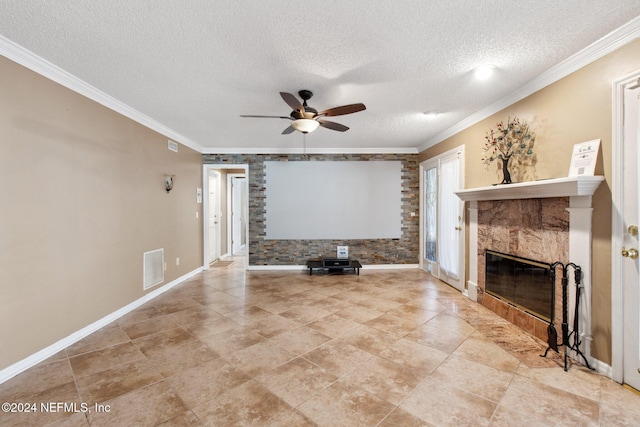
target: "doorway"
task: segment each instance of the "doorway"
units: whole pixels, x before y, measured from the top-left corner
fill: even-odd
[[[208,254],[205,265],[208,265],[212,262],[220,259],[220,173],[210,168],[207,175],[207,199],[204,204],[207,208],[207,212],[205,216],[207,223],[208,236],[207,240],[208,246]]]
[[[234,173],[227,176],[227,188],[229,212],[227,217],[231,219],[228,222],[228,246],[230,249],[230,255],[233,256],[239,254],[244,253],[246,248],[246,220],[248,211],[246,207],[247,205],[247,191],[246,178],[244,174],[238,174]]]
[[[612,248],[612,379],[640,390],[640,280],[638,258],[639,241],[638,237],[640,190],[640,175],[637,169],[640,158],[640,151],[637,146],[640,141],[640,70],[633,74],[614,83],[613,175],[612,179],[613,201]]]
[[[462,292],[464,288],[465,242],[464,221],[464,203],[453,193],[462,188],[464,167],[464,147],[461,146],[420,164],[420,203],[421,207],[420,248],[420,267],[431,274]]]
[[[203,168],[204,204],[203,226],[204,238],[204,263],[205,269],[213,261],[231,256],[243,256],[249,253],[249,236],[248,183],[249,170],[247,164],[204,164]],[[240,194],[242,203],[240,219],[240,223],[236,225],[235,235],[240,237],[240,249],[236,251],[233,247],[233,191],[231,187],[232,178],[244,178],[236,182],[241,187],[236,189]],[[211,176],[218,177],[211,180]]]

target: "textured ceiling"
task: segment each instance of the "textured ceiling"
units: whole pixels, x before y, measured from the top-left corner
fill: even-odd
[[[309,89],[315,93],[309,104],[319,110],[362,101],[368,108],[363,112],[331,119],[352,128],[343,133],[320,128],[306,137],[308,150],[396,150],[424,148],[449,129],[522,87],[540,75],[640,15],[640,0],[543,0],[519,2],[508,0],[398,0],[394,2],[363,0],[338,1],[148,0],[1,0],[0,5],[0,35],[172,130],[175,138],[206,152],[299,150],[302,144],[302,134],[280,135],[290,122],[285,120],[240,118],[240,114],[288,115],[290,110],[277,93]],[[495,79],[483,82],[472,79],[472,68],[487,63],[496,65]],[[425,111],[441,112],[435,119],[427,118]]]

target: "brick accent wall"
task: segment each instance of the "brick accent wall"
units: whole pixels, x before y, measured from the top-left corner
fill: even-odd
[[[335,255],[336,245],[349,245],[349,256],[359,260],[364,264],[417,264],[419,256],[419,168],[418,154],[312,154],[306,155],[254,154],[204,154],[203,159],[204,164],[220,165],[241,164],[249,164],[249,249],[248,260],[250,266],[271,265],[304,265],[307,259],[327,255]],[[402,183],[401,206],[402,218],[402,233],[400,239],[340,240],[267,240],[265,218],[265,182],[264,161],[285,160],[292,161],[401,161],[402,167],[401,177]],[[412,211],[416,216],[411,216]]]

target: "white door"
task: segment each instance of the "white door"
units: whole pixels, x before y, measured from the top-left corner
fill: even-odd
[[[421,267],[432,274],[460,291],[464,291],[464,254],[465,242],[463,209],[465,204],[453,193],[461,188],[463,180],[463,168],[464,154],[463,147],[459,147],[444,154],[421,164],[421,194],[422,204],[421,215],[422,219],[421,236]]]
[[[213,170],[209,170],[208,175],[208,237],[209,263],[216,260],[220,257],[220,173]]]
[[[623,210],[624,222],[623,250],[620,255],[627,256],[623,263],[623,310],[624,314],[623,343],[623,381],[636,389],[640,390],[640,278],[638,272],[639,264],[636,251],[640,248],[638,236],[639,216],[640,209],[639,205],[640,197],[638,193],[640,187],[638,169],[640,162],[640,151],[637,146],[640,141],[640,86],[633,89],[624,90],[624,119],[623,147],[624,153],[623,160],[624,164],[623,185],[624,206]]]
[[[244,212],[244,199],[243,195],[246,181],[244,177],[232,177],[231,182],[232,187],[231,202],[232,230],[231,234],[232,244],[232,254],[240,252],[244,243],[243,236]]]

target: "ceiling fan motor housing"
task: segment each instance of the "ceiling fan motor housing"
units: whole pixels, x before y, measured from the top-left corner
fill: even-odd
[[[313,94],[311,91],[307,90],[300,90],[298,93],[302,100],[305,101],[309,100],[313,95]]]

